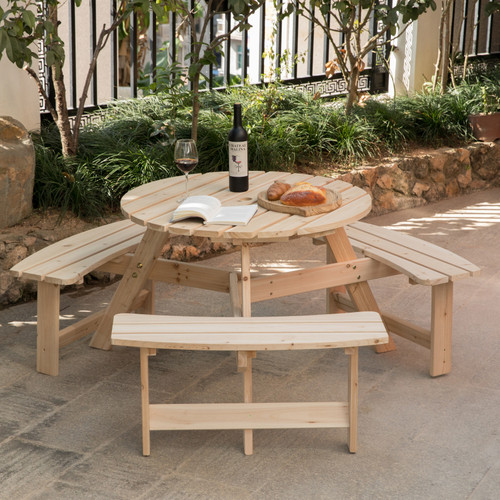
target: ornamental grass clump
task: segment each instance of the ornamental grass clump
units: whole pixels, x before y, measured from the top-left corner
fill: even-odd
[[[484,106],[482,89],[487,89],[489,96],[500,96],[499,80],[489,77],[482,80],[464,81],[444,94],[426,90],[411,96],[392,98],[372,96],[346,116],[342,100],[326,101],[310,94],[276,84],[264,86],[244,86],[219,92],[207,91],[200,95],[201,108],[198,123],[198,140],[199,164],[194,172],[226,171],[228,162],[227,136],[232,126],[232,109],[235,102],[242,103],[244,124],[249,136],[249,158],[251,169],[294,171],[307,164],[308,172],[317,168],[334,176],[336,171],[374,160],[382,155],[397,153],[413,146],[434,146],[462,144],[472,139],[468,115]],[[81,130],[78,154],[70,160],[63,159],[57,127],[51,125],[43,126],[41,135],[35,136],[37,163],[34,200],[38,207],[60,207],[84,216],[117,208],[122,195],[134,186],[179,174],[173,162],[173,146],[177,139],[191,137],[191,109],[184,94],[177,99],[170,94],[161,94],[112,103]]]

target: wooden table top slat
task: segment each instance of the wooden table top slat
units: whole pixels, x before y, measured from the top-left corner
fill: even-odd
[[[193,219],[170,223],[172,214],[179,204],[177,200],[184,190],[183,177],[167,179],[134,189],[123,198],[121,211],[136,223],[144,225],[153,230],[179,235],[208,237],[219,240],[237,242],[250,241],[281,241],[303,235],[312,236],[332,231],[336,228],[358,219],[369,213],[371,206],[371,198],[365,191],[342,181],[320,176],[299,173],[251,171],[248,191],[239,193],[230,192],[228,188],[228,172],[215,172],[191,177],[189,183],[189,195],[208,195],[217,197],[225,206],[255,204],[260,192],[265,191],[274,181],[279,180],[293,185],[298,182],[308,182],[312,184],[340,191],[342,195],[343,205],[332,212],[308,217],[270,211],[259,206],[257,213],[246,226],[204,225],[201,219]]]

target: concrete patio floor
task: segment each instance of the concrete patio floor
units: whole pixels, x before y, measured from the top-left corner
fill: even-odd
[[[132,498],[211,499],[497,499],[500,492],[500,189],[492,189],[422,207],[370,218],[371,223],[400,229],[456,252],[482,268],[481,276],[456,282],[454,300],[453,368],[451,374],[433,379],[428,374],[429,351],[396,336],[397,351],[378,355],[369,347],[360,351],[358,452],[352,456],[346,449],[346,429],[268,430],[256,431],[254,456],[243,456],[241,431],[212,431],[152,432],[152,454],[148,459],[141,456],[141,425],[138,351],[119,347],[107,352],[88,348],[88,338],[62,349],[59,377],[51,377],[35,372],[36,326],[36,303],[27,303],[0,311],[0,499],[128,499]],[[262,353],[254,362],[254,400],[333,400],[346,398],[346,356],[339,350]],[[150,361],[152,402],[241,401],[242,377],[236,371],[235,353],[163,351]],[[382,309],[400,313],[423,326],[428,326],[430,289],[410,285],[402,276],[376,281],[372,287]],[[228,295],[164,285],[158,287],[157,312],[172,314],[230,315]],[[260,268],[296,268],[323,262],[325,249],[304,238],[291,244],[276,244],[253,249]],[[106,306],[117,285],[62,294],[63,324]],[[325,312],[324,291],[254,304],[254,315],[307,314]],[[238,254],[234,253],[205,261],[217,267],[238,266]]]

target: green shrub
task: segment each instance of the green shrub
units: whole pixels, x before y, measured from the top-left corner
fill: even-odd
[[[293,170],[296,163],[302,161],[343,165],[359,163],[385,152],[398,152],[410,144],[434,145],[463,143],[471,139],[468,115],[482,110],[486,104],[500,103],[500,86],[496,78],[475,76],[442,95],[437,92],[424,91],[411,97],[399,97],[394,99],[370,98],[364,105],[356,107],[351,115],[345,116],[342,101],[326,102],[291,88],[274,84],[263,86],[246,86],[230,89],[224,92],[208,91],[200,95],[201,108],[199,118],[198,139],[199,163],[196,172],[226,170],[228,161],[227,136],[232,125],[233,103],[240,102],[243,108],[244,125],[249,134],[249,157],[251,168],[255,170]],[[60,207],[82,216],[97,215],[109,208],[116,208],[122,195],[134,187],[150,181],[181,174],[175,167],[173,159],[173,146],[177,138],[191,137],[191,109],[185,92],[177,97],[170,92],[113,103],[105,109],[99,119],[82,129],[78,154],[74,159],[64,159],[61,154],[58,130],[52,125],[43,126],[41,136],[35,137],[37,161],[34,203],[41,207]]]
[[[33,202],[35,208],[47,209],[54,207],[60,208],[63,213],[70,211],[80,217],[99,217],[111,203],[111,199],[101,177],[91,168],[86,164],[74,159],[64,158],[61,153],[35,140],[36,165]]]

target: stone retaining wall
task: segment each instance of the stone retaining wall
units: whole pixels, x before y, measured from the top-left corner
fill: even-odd
[[[340,178],[369,191],[373,198],[373,214],[377,215],[391,211],[414,207],[478,190],[500,185],[500,146],[493,143],[475,143],[466,147],[454,149],[448,148],[422,152],[406,157],[394,158],[387,162],[374,166],[364,167],[343,175]],[[36,284],[32,282],[25,282],[12,277],[8,271],[14,264],[29,255],[53,242],[91,227],[91,224],[82,223],[70,227],[66,224],[61,224],[52,230],[32,229],[24,232],[11,228],[0,231],[0,308],[33,297],[36,290]],[[206,239],[177,237],[165,248],[165,257],[183,261],[197,260],[235,249],[231,245],[211,244]],[[95,274],[86,278],[91,281],[114,278]]]
[[[373,202],[372,214],[377,215],[397,210],[414,207],[478,190],[500,185],[500,144],[478,142],[462,148],[443,148],[415,153],[407,157],[393,158],[386,163],[363,168],[340,176],[341,179],[363,188],[372,194]]]

